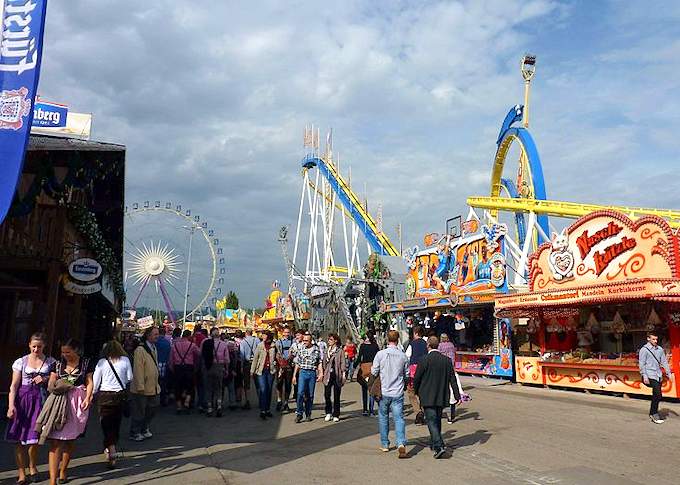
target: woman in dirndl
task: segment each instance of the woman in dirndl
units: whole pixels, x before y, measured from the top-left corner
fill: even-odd
[[[39,434],[34,430],[37,418],[45,401],[47,384],[50,373],[50,369],[55,361],[52,357],[45,357],[44,350],[48,338],[42,333],[36,333],[31,336],[28,347],[31,353],[16,360],[12,366],[12,380],[10,388],[7,417],[9,421],[6,433],[6,441],[16,443],[15,454],[18,471],[17,485],[39,481],[37,468],[38,442]],[[28,477],[25,469],[27,464],[29,469]]]
[[[66,421],[62,428],[52,430],[48,436],[50,442],[49,461],[50,485],[62,484],[69,482],[67,472],[69,463],[75,447],[75,440],[84,435],[85,430],[88,420],[93,391],[93,368],[90,359],[82,357],[82,345],[76,339],[70,339],[61,346],[61,360],[53,365],[48,388],[53,388],[57,380],[65,380],[72,384],[67,394],[67,416]]]

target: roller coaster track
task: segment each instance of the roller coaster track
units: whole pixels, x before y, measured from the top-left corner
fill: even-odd
[[[567,218],[578,218],[599,210],[612,210],[624,213],[633,219],[648,215],[658,216],[664,219],[673,227],[680,227],[680,211],[665,209],[631,207],[609,206],[558,201],[499,197],[468,197],[467,204],[472,207],[490,210],[498,210],[514,212],[523,212]]]
[[[335,168],[332,163],[328,163],[322,158],[309,155],[302,160],[302,164],[305,169],[310,169],[316,166],[329,183],[332,189],[337,195],[344,208],[348,211],[373,250],[380,255],[398,256],[399,254],[397,250],[386,235],[382,232],[378,230],[377,224],[361,203],[359,199]]]

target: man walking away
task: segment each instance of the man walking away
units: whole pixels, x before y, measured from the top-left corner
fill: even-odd
[[[252,381],[251,376],[251,368],[255,352],[261,341],[256,337],[252,335],[252,330],[247,329],[245,338],[243,338],[240,344],[240,350],[243,369],[242,373],[243,375],[244,403],[242,407],[244,409],[250,409],[250,403],[248,393],[251,387],[250,385]]]
[[[662,369],[664,370],[668,379],[672,380],[672,376],[668,362],[663,348],[658,345],[658,335],[650,331],[647,335],[647,343],[639,350],[639,365],[640,371],[644,384],[652,388],[652,397],[649,414],[651,421],[657,424],[661,424],[666,421],[658,415],[658,411],[659,403],[662,397],[661,386],[663,379]]]
[[[416,326],[413,331],[414,336],[406,350],[406,355],[409,360],[409,378],[411,379],[408,386],[408,391],[409,399],[413,412],[416,413],[415,424],[420,425],[425,424],[424,415],[421,404],[416,393],[413,391],[413,381],[420,360],[427,355],[427,343],[424,337],[424,329],[420,326]]]
[[[130,439],[137,441],[142,441],[153,436],[150,430],[150,423],[154,415],[159,402],[160,387],[159,382],[158,359],[156,345],[159,335],[159,330],[155,327],[148,327],[143,334],[143,341],[134,352],[133,365],[133,381],[130,389],[131,395],[131,418]]]
[[[441,432],[442,409],[450,404],[450,389],[453,390],[456,403],[460,400],[457,378],[450,359],[438,351],[439,340],[436,336],[432,336],[427,339],[428,353],[419,364],[414,379],[413,385],[414,391],[419,397],[420,403],[424,410],[425,418],[431,438],[431,445],[435,459],[441,458],[446,451]]]
[[[406,440],[405,423],[403,415],[404,393],[406,383],[408,378],[409,360],[406,356],[397,346],[400,332],[393,330],[388,332],[388,346],[376,354],[371,370],[372,376],[379,376],[381,381],[381,390],[382,396],[379,402],[379,427],[381,443],[381,451],[389,452],[389,415],[392,414],[396,436],[396,440],[399,458],[406,458]]]
[[[311,334],[307,333],[303,337],[303,347],[297,350],[294,360],[295,362],[295,370],[293,380],[293,384],[298,383],[298,388],[296,418],[296,423],[300,423],[304,412],[307,421],[311,421],[312,403],[313,405],[315,383],[322,380],[323,371],[320,353],[318,347],[312,343],[312,338]]]
[[[229,366],[230,360],[227,343],[221,340],[219,328],[213,327],[210,332],[210,338],[204,340],[201,345],[202,367],[202,371],[206,378],[206,390],[207,406],[206,415],[210,418],[213,414],[214,409],[217,417],[221,417],[223,412],[222,406],[224,390],[223,387],[225,374]]]

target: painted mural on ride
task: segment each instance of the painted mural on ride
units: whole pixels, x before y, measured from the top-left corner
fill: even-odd
[[[463,237],[456,239],[449,235],[429,234],[424,237],[425,249],[412,248],[406,252],[404,256],[408,264],[409,272],[406,282],[408,298],[454,297],[455,301],[474,301],[473,293],[488,293],[507,292],[507,278],[504,237],[507,233],[507,225],[497,224],[480,226],[477,220],[463,222]]]
[[[495,319],[493,313],[494,296],[508,292],[507,271],[505,253],[505,238],[508,229],[505,224],[481,225],[475,218],[461,223],[460,238],[449,235],[429,234],[424,237],[424,249],[412,248],[404,254],[409,272],[406,281],[407,300],[401,303],[403,310],[422,308],[440,308],[455,317],[456,324],[461,328],[481,326],[483,321],[493,320],[492,331],[493,335],[488,345],[467,351],[458,351],[456,357],[456,368],[459,372],[508,377],[512,377],[511,325],[508,319]]]

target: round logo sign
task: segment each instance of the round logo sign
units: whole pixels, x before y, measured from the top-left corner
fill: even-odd
[[[491,283],[496,287],[502,287],[505,281],[506,271],[506,264],[505,257],[500,253],[494,253],[489,261],[491,269]]]
[[[90,282],[99,278],[102,273],[102,267],[96,260],[89,258],[79,258],[70,263],[68,270],[70,276],[75,280],[82,282]]]

